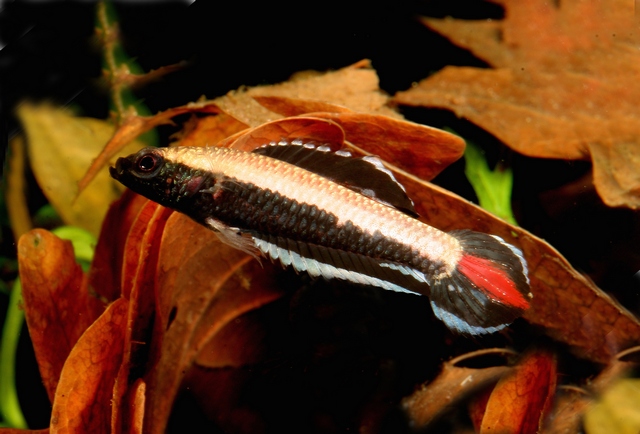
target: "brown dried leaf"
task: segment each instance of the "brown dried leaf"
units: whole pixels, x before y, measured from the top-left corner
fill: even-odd
[[[542,0],[525,2],[510,0],[502,0],[506,12],[504,21],[476,22],[448,19],[443,20],[425,19],[425,24],[451,38],[453,42],[470,49],[477,55],[499,69],[495,70],[449,67],[424,80],[411,90],[398,93],[394,100],[403,104],[447,108],[479,125],[519,152],[529,156],[549,158],[591,159],[594,166],[594,182],[601,197],[610,206],[640,207],[640,114],[636,102],[640,97],[638,52],[634,49],[638,40],[631,2],[619,0],[613,2],[573,0],[555,4]]]
[[[128,235],[135,219],[143,205],[149,200],[127,189],[120,199],[114,202],[109,209],[102,226],[91,267],[88,273],[86,284],[89,291],[108,301],[114,301],[120,297],[122,291],[121,287],[123,259]]]
[[[298,116],[303,114],[320,112],[339,113],[348,113],[353,111],[346,107],[322,101],[298,99],[294,98],[278,96],[254,96],[253,99],[266,108],[271,111],[286,117]]]
[[[606,363],[619,351],[640,342],[640,324],[636,318],[575,270],[570,265],[559,253],[545,242],[522,229],[509,224],[452,193],[419,179],[408,172],[419,166],[424,167],[422,175],[426,177],[433,164],[429,154],[415,152],[415,141],[400,138],[433,134],[433,140],[424,139],[425,144],[437,149],[437,142],[441,141],[455,149],[454,145],[462,145],[462,140],[450,134],[411,123],[367,115],[346,113],[321,115],[332,118],[345,131],[347,144],[352,150],[388,156],[386,162],[391,169],[396,171],[398,180],[405,186],[409,195],[415,201],[416,209],[427,223],[444,230],[462,229],[467,228],[498,235],[522,249],[528,262],[533,294],[532,307],[525,314],[525,318],[534,324],[543,326],[549,335],[572,346],[576,353],[587,358]],[[301,118],[290,118],[265,124],[223,143],[246,150],[254,149],[263,140],[273,140],[280,135],[286,139],[289,130],[297,131],[296,125],[303,122]],[[367,117],[372,130],[377,124],[386,126],[383,136],[387,140],[379,140],[374,132],[370,134],[360,133],[367,128],[350,128],[350,122],[363,117]],[[312,130],[314,126],[305,120],[314,118],[304,118],[304,128]],[[383,148],[388,140],[389,148]]]
[[[424,180],[431,180],[452,163],[458,160],[464,152],[465,144],[464,140],[458,136],[439,129],[406,121],[383,116],[359,113],[316,113],[312,116],[331,119],[344,129],[348,142],[347,147],[364,154],[379,156],[384,161],[388,162],[397,171],[406,171]]]
[[[485,409],[479,433],[518,433],[527,434],[539,431],[550,408],[555,395],[556,379],[556,362],[555,355],[547,351],[537,350],[525,355],[518,365],[509,373],[502,377],[491,393]]]
[[[107,307],[105,311],[86,331],[72,350],[64,366],[53,403],[50,429],[52,433],[86,432],[95,433],[108,433],[110,425],[112,389],[122,358],[123,342],[128,304],[126,299],[119,299]]]
[[[179,146],[209,146],[214,145],[224,139],[225,139],[249,127],[225,113],[220,113],[214,116],[197,117],[193,114],[191,119],[184,124],[183,130],[172,137],[179,140]]]
[[[345,135],[343,130],[337,123],[327,120],[317,118],[303,117],[296,117],[294,118],[287,118],[270,122],[242,132],[238,135],[232,136],[221,142],[217,145],[224,147],[230,147],[250,152],[258,147],[271,142],[278,142],[282,140],[291,140],[300,139],[306,141],[315,142],[321,144],[338,144],[340,147],[344,141]]]
[[[542,432],[546,434],[559,434],[573,432],[577,432],[581,429],[583,417],[588,408],[592,404],[594,395],[599,395],[607,391],[619,380],[629,376],[633,369],[637,367],[637,363],[623,361],[630,356],[636,356],[639,348],[635,347],[624,351],[616,355],[609,365],[594,378],[589,380],[587,389],[569,386],[559,388],[553,412],[550,416]]]
[[[34,229],[21,237],[18,242],[18,256],[25,314],[27,323],[44,384],[50,399],[53,400],[63,366],[70,352],[80,337],[104,309],[103,304],[83,290],[83,274],[80,266],[76,263],[71,243],[60,239],[49,232],[41,229]]]
[[[591,396],[585,391],[575,387],[559,387],[555,404],[555,409],[541,432],[545,434],[560,434],[580,432],[584,411],[592,401]]]
[[[408,416],[413,427],[419,429],[425,427],[473,393],[495,382],[513,369],[508,366],[492,366],[484,368],[471,368],[458,365],[471,359],[488,355],[510,353],[506,350],[495,349],[491,350],[483,350],[461,356],[444,363],[442,371],[435,380],[422,386],[409,396],[402,400],[402,406]]]
[[[209,368],[221,368],[238,367],[259,362],[264,357],[266,332],[254,310],[232,320],[210,339],[198,354],[196,362],[199,366]]]
[[[122,362],[118,371],[111,401],[112,411],[112,428],[114,432],[133,426],[136,409],[129,406],[130,401],[140,400],[140,397],[136,397],[137,389],[129,389],[133,382],[132,373],[143,371],[148,362],[149,347],[152,337],[155,309],[156,273],[160,244],[157,240],[161,238],[167,219],[174,211],[147,200],[140,210],[130,229],[125,247],[122,271],[122,296],[130,301],[124,334]]]
[[[353,65],[334,71],[322,74],[315,72],[302,72],[295,75],[288,81],[277,85],[253,87],[247,90],[232,92],[215,100],[218,105],[223,111],[250,126],[254,127],[282,117],[262,105],[266,100],[259,97],[284,97],[292,100],[306,100],[311,102],[306,106],[310,108],[323,107],[323,103],[328,103],[332,106],[338,105],[350,110],[367,113],[374,113],[399,118],[399,114],[387,107],[388,97],[379,90],[377,75],[367,60],[363,60]],[[297,114],[302,114],[298,106]]]
[[[207,229],[197,224],[181,214],[175,213],[169,218],[163,235],[158,268],[156,331],[151,356],[157,363],[147,379],[147,404],[146,408],[147,432],[163,432],[178,389],[185,375],[206,343],[230,321],[249,311],[279,298],[284,293],[272,279],[273,274],[264,272],[259,263],[246,254],[223,244]]]
[[[123,432],[134,434],[142,434],[143,430],[145,410],[146,394],[146,384],[142,379],[138,379],[131,387],[129,391],[129,396],[130,398],[128,406],[130,410],[131,416],[129,419],[129,429]]]

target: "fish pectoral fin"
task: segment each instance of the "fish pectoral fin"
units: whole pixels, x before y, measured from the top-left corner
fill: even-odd
[[[242,251],[252,256],[261,263],[261,251],[257,248],[253,239],[249,234],[242,232],[239,228],[231,227],[216,219],[210,217],[205,220],[206,225],[216,234],[220,241],[232,247]]]

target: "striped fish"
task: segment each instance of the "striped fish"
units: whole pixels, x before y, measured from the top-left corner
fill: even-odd
[[[354,158],[346,151],[332,152],[328,147],[293,141],[267,144],[251,152],[219,147],[193,147],[147,148],[118,161],[110,170],[111,176],[132,190],[154,201],[183,213],[214,231],[221,240],[258,258],[263,256],[311,276],[342,280],[401,292],[428,296],[435,316],[456,332],[469,335],[492,333],[504,328],[527,309],[531,296],[526,264],[521,251],[497,236],[466,230],[458,230],[446,233],[419,221],[412,202],[389,170],[375,157]]]

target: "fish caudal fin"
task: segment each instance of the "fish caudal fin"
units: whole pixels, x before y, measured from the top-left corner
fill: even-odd
[[[466,230],[449,232],[461,242],[462,254],[454,270],[449,274],[431,282],[430,300],[435,315],[451,329],[461,334],[478,335],[495,332],[504,328],[528,309],[532,295],[529,291],[529,282],[526,262],[521,251],[497,236]]]

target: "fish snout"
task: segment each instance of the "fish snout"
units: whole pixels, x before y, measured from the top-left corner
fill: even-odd
[[[131,169],[132,165],[131,161],[129,159],[121,157],[116,162],[115,167],[110,167],[109,172],[112,178],[119,180],[123,177],[123,175]]]

